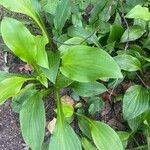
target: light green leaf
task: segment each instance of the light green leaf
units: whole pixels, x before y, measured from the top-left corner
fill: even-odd
[[[48,69],[49,67],[48,58],[45,48],[46,43],[47,45],[47,38],[44,36],[36,36],[35,38],[36,50],[37,48],[36,52],[37,50],[36,59],[36,63],[41,66]]]
[[[35,60],[36,54],[36,44],[33,36],[25,26],[20,22],[16,20],[11,18],[5,17],[2,21],[1,26],[1,30],[3,39],[6,44],[15,54],[16,55],[22,59],[22,60],[32,64]]]
[[[63,111],[65,117],[67,118],[72,116],[74,112],[74,109],[72,105],[66,103],[62,103],[62,107]]]
[[[1,81],[0,84],[0,104],[2,104],[9,98],[14,96],[19,92],[21,88],[23,83],[27,80],[29,80],[29,78],[18,77],[16,76],[14,77],[7,78]]]
[[[37,91],[28,99],[28,100],[20,112],[20,123],[23,137],[26,143],[26,144],[30,146],[32,150],[41,150],[41,147],[44,139],[45,131],[45,115],[44,104],[42,98],[42,94]]]
[[[121,69],[127,71],[131,71],[129,72],[134,71],[141,70],[142,67],[140,62],[137,58],[130,55],[124,54],[120,55],[119,55],[115,57],[114,58],[116,62],[117,62]]]
[[[56,79],[58,72],[60,61],[60,56],[59,52],[53,53],[55,52],[50,51],[49,50],[48,55],[49,69],[43,68],[41,68],[44,73],[49,80],[55,84]]]
[[[85,46],[76,46],[69,48],[67,52],[62,56],[62,63],[60,69],[62,73],[63,74],[67,77],[73,80],[81,82],[90,82],[100,78],[122,78],[122,75],[120,69],[117,64],[109,54],[102,50],[98,48],[91,47]]]
[[[44,36],[33,36],[27,28],[22,23],[17,20],[11,18],[5,17],[2,21],[1,25],[1,29],[2,35],[4,41],[11,51],[21,59],[26,62],[33,64],[37,63],[37,64],[46,68],[48,68],[48,64],[47,55],[45,50],[45,46],[47,43],[47,38]]]
[[[86,43],[81,43],[85,40],[82,38],[78,37],[74,37],[64,42],[64,44],[62,44],[59,48],[60,53],[63,54],[72,46],[83,44],[83,45]]]
[[[0,71],[0,82],[6,79],[7,78],[9,78],[15,76],[15,74],[12,74],[4,71]]]
[[[43,32],[43,33],[47,33],[46,32],[45,28],[40,18],[38,13],[35,12],[33,7],[32,4],[31,0],[18,0],[20,1],[16,0],[10,0],[12,1],[8,0],[0,0],[0,4],[6,8],[10,10],[15,12],[24,14],[29,16],[35,20],[35,21],[39,26]]]
[[[118,150],[123,150],[122,142],[121,141],[119,137],[115,131],[110,127],[104,123],[97,121],[91,121],[91,131],[92,137],[96,146],[99,150],[113,150],[111,149]]]
[[[81,140],[83,147],[85,150],[97,150],[97,148],[90,143],[84,136]]]
[[[107,91],[107,88],[102,84],[95,81],[96,82],[83,83],[79,82],[75,82],[72,84],[71,85],[71,86],[75,92],[79,95],[84,97],[88,97],[96,95],[103,93]]]
[[[127,18],[142,19],[146,21],[150,21],[150,13],[148,9],[149,8],[143,7],[140,5],[136,5],[131,11],[127,13],[126,18]]]
[[[121,38],[121,42],[123,43],[129,41],[133,41],[139,39],[145,32],[145,31],[142,27],[137,25],[132,25],[134,26],[129,27],[129,29],[126,29],[126,30],[123,34]]]
[[[44,73],[41,73],[40,75],[36,77],[37,80],[47,88],[48,88],[48,81]]]
[[[56,9],[56,13],[54,19],[54,25],[57,31],[60,32],[61,32],[61,31],[64,26],[66,21],[69,17],[71,13],[71,1],[69,0],[61,0]]]
[[[43,10],[44,10],[49,13],[53,15],[55,15],[56,11],[56,9],[60,1],[58,0],[47,0],[46,4],[43,6]]]
[[[62,123],[58,122],[57,123],[52,136],[51,135],[49,146],[49,150],[71,150],[69,149],[74,150],[82,150],[80,141],[79,140],[76,134],[72,128],[70,126],[64,119]],[[58,143],[59,141],[59,145]]]
[[[124,96],[123,103],[123,114],[125,118],[129,120],[130,119],[132,119],[138,116],[149,109],[150,94],[148,90],[139,85],[135,85],[131,87],[126,91],[126,92]]]

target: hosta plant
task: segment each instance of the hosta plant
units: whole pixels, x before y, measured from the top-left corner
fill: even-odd
[[[136,45],[132,45],[132,51],[121,51],[125,43],[130,41],[134,41],[140,38],[146,31],[138,21],[132,26],[125,30],[122,26],[120,13],[123,5],[121,1],[110,1],[88,0],[84,1],[72,0],[11,0],[0,0],[1,5],[13,12],[20,13],[26,15],[34,21],[40,31],[38,34],[31,32],[26,24],[13,18],[8,17],[4,17],[1,23],[1,33],[3,40],[12,53],[18,57],[24,62],[31,65],[33,69],[32,75],[7,73],[0,70],[0,104],[3,104],[8,98],[12,98],[12,106],[15,111],[19,112],[20,124],[23,138],[26,144],[33,150],[40,150],[44,149],[51,150],[82,150],[83,147],[86,150],[123,150],[126,145],[124,141],[126,142],[130,133],[116,132],[109,126],[103,122],[94,120],[89,117],[103,108],[104,103],[98,95],[119,84],[128,74],[128,72],[138,72],[143,73],[142,65],[150,61],[146,54],[140,55],[140,49],[136,51]],[[129,123],[149,110],[149,91],[140,85],[134,85],[126,91],[123,101],[123,109],[124,117]],[[49,141],[45,146],[44,140],[46,123],[44,103],[45,96],[55,93],[57,121],[54,130],[51,135]],[[88,97],[87,103],[88,107],[87,114],[80,102],[74,106],[64,104],[61,100],[60,90],[67,87],[73,91],[72,96],[75,100],[84,97]],[[147,8],[138,5],[127,14],[126,18],[143,19],[147,24],[150,19],[150,15]],[[71,126],[72,122],[77,122],[81,132],[78,135]],[[143,40],[146,48],[149,46],[149,41]],[[141,9],[144,14],[139,14],[136,9]],[[144,119],[146,125],[148,126],[149,121]],[[144,102],[139,106],[142,97]],[[112,16],[116,17],[112,22],[111,18]],[[143,59],[143,64],[138,60]],[[131,34],[128,36],[128,29]],[[88,6],[91,10],[87,11]],[[107,87],[103,84],[108,83]],[[113,52],[113,49],[118,50]],[[123,74],[121,72],[122,68]],[[109,86],[111,84],[114,86]]]

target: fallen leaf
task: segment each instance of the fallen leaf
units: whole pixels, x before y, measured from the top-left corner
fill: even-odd
[[[28,64],[26,64],[22,66],[18,69],[22,72],[23,71],[32,72],[33,70],[33,69],[32,65]]]
[[[47,128],[51,134],[52,134],[56,124],[56,118],[52,118],[54,119],[52,120],[48,123]]]
[[[61,97],[61,102],[72,106],[74,105],[74,101],[70,96],[66,95],[65,95]]]

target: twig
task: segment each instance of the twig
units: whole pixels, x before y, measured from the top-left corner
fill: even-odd
[[[149,88],[149,86],[145,84],[145,83],[138,73],[136,71],[136,74],[139,79],[146,88]]]

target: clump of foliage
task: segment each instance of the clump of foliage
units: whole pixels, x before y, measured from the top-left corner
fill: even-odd
[[[146,147],[150,148],[150,126],[149,113],[150,93],[148,85],[141,79],[148,70],[150,62],[149,54],[150,46],[150,14],[147,0],[135,0],[124,2],[120,0],[27,0],[0,0],[0,4],[11,11],[24,14],[33,19],[41,31],[38,35],[31,33],[23,23],[13,18],[5,17],[1,23],[1,34],[5,43],[12,52],[23,61],[33,66],[34,71],[31,75],[13,74],[0,71],[0,104],[3,104],[8,98],[12,97],[12,105],[14,110],[20,113],[20,123],[23,137],[26,144],[30,146],[32,150],[39,150],[43,149],[54,150],[81,150],[82,146],[86,150],[122,150],[126,148],[128,139],[131,137],[140,129],[147,138],[147,143]],[[95,121],[89,117],[102,109],[104,104],[99,95],[105,92],[109,89],[113,89],[125,79],[132,79],[133,85],[127,89],[123,97],[123,116],[128,123],[131,130],[127,132],[123,131],[115,132],[111,127],[100,121]],[[42,147],[45,134],[45,126],[46,122],[43,98],[55,91],[57,107],[57,120],[55,128],[50,138],[50,141],[46,147]],[[87,112],[79,101],[75,107],[61,103],[60,90],[65,87],[69,87],[74,91],[72,95],[77,101],[82,97],[88,97],[87,102]],[[70,125],[76,116],[81,132],[78,136]],[[47,19],[48,27],[42,18]]]

